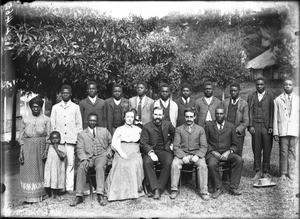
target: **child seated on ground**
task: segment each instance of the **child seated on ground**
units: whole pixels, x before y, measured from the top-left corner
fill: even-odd
[[[65,158],[66,156],[65,149],[64,145],[59,144],[61,139],[60,133],[57,131],[53,131],[50,135],[50,139],[51,143],[46,149],[44,159],[48,159],[46,161],[44,175],[44,186],[47,190],[51,189],[51,195],[48,195],[55,199],[57,195],[59,190],[65,191]]]

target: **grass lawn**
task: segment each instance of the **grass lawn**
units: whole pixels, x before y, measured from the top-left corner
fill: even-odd
[[[288,180],[284,182],[279,181],[279,150],[278,143],[274,142],[271,157],[271,173],[274,181],[278,184],[274,187],[254,188],[252,179],[255,173],[253,169],[253,157],[251,145],[251,135],[247,132],[243,152],[244,164],[240,187],[243,193],[241,196],[234,196],[230,195],[226,192],[217,199],[212,199],[206,202],[201,199],[195,189],[195,181],[194,177],[183,184],[181,193],[176,200],[171,200],[166,192],[160,200],[154,200],[145,196],[135,200],[130,200],[111,202],[105,207],[99,205],[95,195],[92,201],[87,195],[83,203],[75,207],[70,207],[69,204],[74,197],[69,195],[63,195],[58,200],[47,199],[40,203],[29,205],[23,205],[20,200],[21,192],[19,182],[19,165],[17,160],[19,151],[19,147],[14,147],[4,151],[4,160],[5,164],[4,181],[7,186],[7,190],[2,197],[1,207],[3,216],[22,217],[112,217],[140,217],[144,218],[153,217],[178,218],[186,218],[190,217],[199,218],[224,217],[247,218],[251,217],[260,218],[264,217],[273,218],[296,218],[300,216],[295,213],[299,211],[299,200],[294,195],[299,192],[299,153],[297,150],[297,168],[296,166],[297,177],[294,181]],[[242,95],[246,96],[251,91],[256,90],[251,84],[242,84],[243,90]],[[275,92],[281,93],[277,86]]]

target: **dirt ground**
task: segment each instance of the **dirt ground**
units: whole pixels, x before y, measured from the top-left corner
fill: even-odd
[[[253,162],[253,158],[249,133],[248,132],[245,141],[243,158],[245,159],[240,187],[243,193],[241,196],[232,196],[227,193],[223,194],[217,199],[212,199],[207,202],[203,201],[195,191],[195,184],[194,177],[189,181],[183,184],[182,191],[176,200],[170,200],[168,193],[163,194],[161,200],[154,200],[148,197],[142,197],[136,200],[130,200],[111,202],[105,207],[99,206],[95,193],[92,201],[87,195],[83,203],[75,207],[70,207],[69,204],[74,197],[70,195],[64,195],[55,200],[51,199],[47,199],[40,203],[28,205],[23,204],[21,198],[22,195],[19,180],[19,165],[18,160],[19,148],[5,145],[2,155],[2,161],[4,161],[4,172],[1,176],[1,180],[5,183],[6,187],[5,193],[1,195],[1,215],[8,217],[85,217],[111,217],[115,218],[124,217],[141,217],[146,218],[153,217],[182,218],[195,217],[193,218],[230,217],[244,218],[252,217],[259,218],[263,217],[276,218],[298,218],[299,204],[299,199],[295,198],[295,194],[299,192],[299,183],[298,174],[294,181],[288,180],[284,182],[279,181],[278,162],[278,144],[274,143],[272,152],[271,165],[271,172],[273,179],[278,184],[274,187],[258,188],[254,188],[252,178],[255,172],[252,170]],[[299,173],[299,159],[297,154],[297,173]]]

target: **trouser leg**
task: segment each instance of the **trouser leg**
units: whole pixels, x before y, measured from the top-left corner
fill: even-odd
[[[86,183],[86,171],[83,167],[82,163],[80,163],[77,171],[76,184],[76,196],[83,196],[84,188],[84,187]]]
[[[222,188],[222,180],[221,175],[220,175],[218,166],[219,160],[213,156],[212,156],[207,159],[208,169],[210,175],[213,180],[215,188],[215,189],[219,189]]]
[[[229,162],[231,165],[231,179],[230,188],[233,189],[237,189],[239,187],[242,171],[242,169],[244,161],[239,155],[234,154],[230,154],[228,157],[227,162]]]
[[[262,168],[264,172],[269,172],[270,170],[270,162],[272,146],[273,141],[272,134],[268,134],[268,129],[265,127],[262,128],[263,147],[263,161]]]
[[[173,156],[172,153],[165,151],[155,151],[159,159],[159,161],[162,165],[161,173],[160,174],[158,180],[160,187],[160,188],[163,192],[165,189],[171,174],[171,165],[173,160]]]
[[[288,141],[288,137],[280,137],[279,143],[280,153],[279,159],[280,167],[280,174],[283,175],[287,174],[288,172]]]
[[[171,170],[171,190],[177,191],[178,190],[178,186],[180,178],[180,170],[182,169],[182,165],[183,163],[182,159],[179,158],[175,156],[172,163]]]
[[[65,146],[66,152],[67,161],[66,159],[66,190],[69,191],[73,191],[74,189],[74,162],[75,158],[74,151],[75,145],[73,144],[67,144],[66,142]]]
[[[158,181],[154,167],[154,163],[148,155],[143,155],[143,166],[145,175],[145,179],[149,185],[152,192],[155,189],[161,189]]]
[[[238,155],[242,157],[243,151],[244,140],[245,136],[241,136],[243,137],[238,137],[238,149],[236,153]]]
[[[258,171],[261,169],[261,159],[262,143],[262,125],[265,125],[262,123],[255,123],[254,121],[253,125],[255,129],[255,133],[252,136],[252,146],[254,157],[254,168],[257,172]]]
[[[208,172],[207,165],[205,161],[205,158],[199,158],[197,162],[195,164],[197,167],[198,181],[198,185],[199,183],[200,188],[199,190],[201,194],[207,194],[208,192],[208,185],[207,187],[208,181]]]
[[[105,194],[105,173],[107,165],[108,157],[107,159],[106,153],[101,156],[97,156],[94,160],[94,162],[96,173],[96,182],[97,186],[96,190],[97,194]]]

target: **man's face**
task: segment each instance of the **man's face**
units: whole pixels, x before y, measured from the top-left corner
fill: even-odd
[[[96,115],[91,115],[90,117],[89,115],[88,122],[88,126],[92,129],[96,127],[97,123],[97,119],[98,119]]]
[[[97,94],[98,90],[96,85],[94,84],[90,84],[89,86],[88,84],[87,93],[88,91],[88,96],[92,97],[93,99]]]
[[[170,88],[168,87],[162,87],[160,91],[160,98],[164,101],[168,100],[170,96]]]
[[[185,114],[185,118],[186,124],[190,126],[191,125],[194,123],[195,118],[195,114],[192,112],[186,112]]]
[[[183,98],[186,99],[189,97],[190,97],[190,89],[188,88],[183,88],[181,92]]]
[[[225,109],[216,109],[215,113],[216,121],[220,124],[222,124],[224,120],[225,115],[224,110]]]
[[[238,87],[233,87],[235,86],[231,87],[230,88],[230,94],[232,99],[235,100],[239,97],[239,91]]]
[[[293,89],[293,81],[291,80],[285,80],[284,85],[284,89],[285,93],[289,94],[292,93]]]
[[[71,92],[69,89],[63,89],[61,93],[62,100],[65,102],[68,102],[71,98],[72,93]]]
[[[112,95],[116,100],[120,100],[122,96],[122,88],[120,87],[115,87],[113,90]]]
[[[147,90],[143,84],[138,84],[137,88],[136,89],[136,90],[138,94],[138,96],[143,96],[147,91]]]
[[[263,93],[265,90],[265,82],[262,80],[257,80],[256,83],[256,88],[259,93]]]
[[[36,116],[38,116],[40,114],[41,110],[41,106],[36,103],[33,103],[31,106],[31,110],[33,115]]]
[[[59,134],[55,133],[51,135],[50,141],[54,144],[59,144],[61,140],[61,138]]]
[[[164,116],[163,111],[162,109],[155,109],[153,113],[153,119],[156,124],[160,124],[161,123]]]
[[[213,95],[213,86],[211,85],[206,85],[204,89],[204,93],[205,97],[209,98],[210,97]]]

